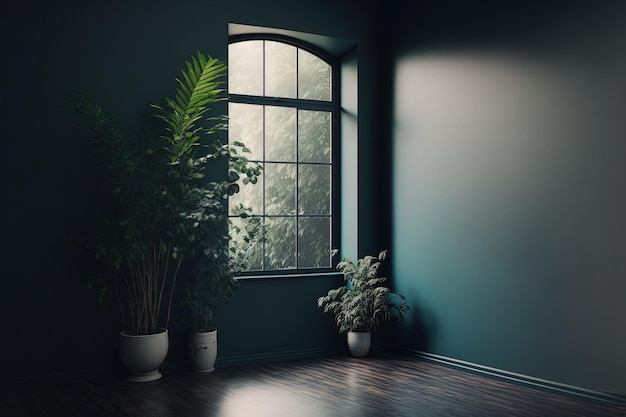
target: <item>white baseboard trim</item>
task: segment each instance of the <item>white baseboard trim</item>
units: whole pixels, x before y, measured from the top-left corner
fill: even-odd
[[[381,348],[401,353],[408,354],[427,361],[434,362],[449,366],[455,368],[488,376],[503,380],[557,393],[562,395],[566,395],[586,400],[598,401],[603,403],[620,404],[626,403],[626,397],[618,394],[596,391],[552,381],[521,374],[461,360],[431,353],[389,344],[382,344]]]

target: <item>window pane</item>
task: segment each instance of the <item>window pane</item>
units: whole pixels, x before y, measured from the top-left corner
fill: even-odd
[[[326,217],[322,218],[314,217],[315,218],[305,217],[298,220],[298,244],[299,258],[298,260],[300,268],[322,267],[330,267],[331,258],[330,255],[331,248],[330,219]]]
[[[331,189],[330,170],[330,166],[326,165],[300,165],[298,179],[298,200],[299,214],[330,214]]]
[[[280,215],[295,214],[296,194],[296,164],[274,163],[266,163],[264,168],[265,190],[266,194],[265,199],[266,209],[266,215]]]
[[[249,184],[243,184],[243,177],[238,182],[240,189],[238,193],[229,197],[228,203],[229,209],[229,215],[234,215],[236,216],[244,213],[256,215],[263,215],[263,182],[264,178],[262,173],[257,184],[247,183]]]
[[[263,106],[257,105],[234,103],[229,103],[229,120],[228,135],[230,144],[236,141],[243,142],[252,152],[245,156],[251,160],[263,160]]]
[[[234,259],[234,268],[244,270],[263,270],[263,263],[262,228],[261,229],[262,218],[258,217],[244,218],[236,217],[230,219],[229,230],[231,238],[229,244],[229,248],[231,259]]]
[[[265,121],[266,125],[266,149],[265,158],[269,161],[283,161],[296,162],[296,118],[297,108],[266,106],[265,109],[266,113],[266,117]]]
[[[332,67],[321,58],[292,44],[267,39],[236,42],[229,44],[229,92],[233,93],[229,107],[229,142],[242,141],[252,152],[245,157],[262,164],[263,172],[257,184],[243,184],[243,179],[239,180],[240,192],[229,199],[230,232],[232,237],[231,252],[248,271],[264,271],[300,268],[331,268],[332,211],[334,206],[332,199],[332,180],[335,168],[332,164],[333,116]],[[249,234],[256,229],[262,231],[262,239],[252,242]],[[319,102],[313,111],[309,100]],[[259,97],[246,99],[249,94]],[[275,97],[283,98],[291,100],[276,100]],[[247,217],[238,217],[243,212]]]
[[[266,269],[277,269],[296,268],[296,262],[295,256],[296,252],[296,219],[292,217],[285,218],[266,218],[267,237],[265,259],[265,263]]]
[[[228,48],[228,85],[229,93],[256,95],[263,95],[263,41],[247,41],[241,42],[231,43]]]
[[[278,42],[266,41],[265,46],[265,71],[266,83],[265,96],[276,97],[296,98],[296,48],[290,45]]]
[[[316,162],[329,163],[331,151],[330,142],[330,137],[331,121],[330,112],[317,111],[299,110],[298,115],[298,153],[300,162]]]
[[[305,99],[331,101],[331,66],[321,59],[302,49],[298,49],[298,98]]]

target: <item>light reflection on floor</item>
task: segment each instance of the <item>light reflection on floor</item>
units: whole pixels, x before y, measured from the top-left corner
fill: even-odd
[[[319,411],[324,409],[324,405],[320,404],[318,400],[309,396],[304,393],[297,393],[279,385],[263,383],[264,384],[254,384],[241,386],[232,392],[224,399],[218,417],[310,417],[319,416]]]

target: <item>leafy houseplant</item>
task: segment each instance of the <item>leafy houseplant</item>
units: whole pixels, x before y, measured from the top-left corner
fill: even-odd
[[[235,278],[248,264],[255,243],[260,243],[263,237],[263,230],[260,224],[260,217],[250,218],[246,229],[233,228],[231,233],[236,234],[237,240],[231,240],[228,250],[228,254],[222,253],[216,256],[205,257],[193,265],[192,278],[186,285],[182,303],[187,306],[188,312],[184,320],[192,334],[212,331],[215,326],[215,310],[221,305],[229,301],[238,286],[238,282]],[[246,242],[245,247],[240,242]]]
[[[107,268],[106,272],[89,280],[88,286],[100,288],[102,294],[112,287],[117,298],[126,332],[135,335],[155,334],[168,326],[174,288],[183,263],[203,263],[205,258],[217,258],[228,251],[227,221],[223,200],[239,191],[240,175],[256,179],[261,169],[249,163],[243,154],[248,150],[239,142],[224,146],[218,139],[208,144],[203,138],[226,128],[225,117],[206,118],[211,105],[222,100],[222,87],[226,66],[224,62],[199,52],[187,61],[177,85],[175,98],[165,98],[165,105],[151,105],[153,110],[141,124],[138,135],[131,135],[119,127],[111,116],[105,114],[100,105],[78,93],[69,93],[67,107],[79,115],[82,124],[89,129],[111,207],[96,220],[93,234],[83,236],[83,242]],[[206,175],[209,167],[224,168],[224,178],[209,182]]]
[[[219,305],[228,301],[238,287],[238,283],[234,278],[232,272],[219,263],[213,265],[201,265],[195,269],[191,281],[186,284],[183,302],[188,307],[188,312],[184,320],[190,329],[189,342],[189,355],[195,369],[200,371],[207,372],[214,370],[214,365],[217,355],[217,328],[213,327],[214,311]]]
[[[254,254],[254,243],[260,243],[264,235],[260,218],[256,217],[249,220],[248,226],[242,229],[238,228],[230,228],[233,239],[229,243],[227,256],[223,253],[217,256],[205,257],[194,265],[192,279],[186,284],[184,296],[182,302],[187,308],[187,315],[183,318],[190,331],[189,342],[189,351],[192,364],[197,371],[204,372],[212,372],[217,356],[217,329],[215,325],[215,310],[221,305],[229,301],[238,286],[238,282],[235,278],[249,263],[250,256]],[[234,210],[240,212],[240,216],[245,217],[249,210],[239,207]],[[253,176],[251,181],[256,182]]]
[[[348,332],[349,345],[352,332],[367,333],[367,350],[365,354],[369,351],[369,336],[370,332],[379,328],[382,322],[402,318],[402,314],[410,310],[403,295],[392,293],[389,288],[382,285],[388,277],[378,277],[378,271],[381,263],[386,257],[387,251],[381,251],[378,256],[368,256],[358,259],[356,263],[346,257],[337,264],[337,268],[343,272],[346,284],[338,288],[329,290],[327,295],[318,298],[318,308],[323,308],[325,313],[332,312],[335,316],[336,323],[340,333]],[[333,256],[338,252],[334,249]],[[357,354],[354,356],[365,356]]]
[[[232,272],[223,266],[217,265],[213,267],[202,267],[197,269],[194,273],[192,279],[186,286],[183,302],[188,308],[188,314],[185,320],[192,334],[212,331],[214,329],[215,309],[221,304],[226,302],[231,298],[238,286],[238,282],[234,278]]]

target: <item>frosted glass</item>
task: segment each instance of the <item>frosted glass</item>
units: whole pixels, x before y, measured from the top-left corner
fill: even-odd
[[[330,257],[332,230],[332,112],[321,103],[316,107],[309,101],[328,102],[332,101],[333,75],[331,65],[313,54],[290,44],[272,40],[250,40],[229,44],[229,61],[228,88],[232,98],[229,104],[229,144],[238,141],[244,143],[252,152],[245,157],[263,164],[263,172],[257,184],[243,184],[243,179],[239,179],[240,192],[229,199],[229,216],[235,216],[244,211],[252,216],[247,218],[231,217],[232,249],[246,247],[245,230],[250,221],[263,222],[265,240],[245,249],[249,262],[249,270],[281,270],[297,268],[327,268],[333,265]],[[236,94],[260,97],[247,99]],[[300,99],[305,100],[302,104],[295,102]]]
[[[265,96],[274,97],[296,98],[296,47],[278,42],[266,41],[265,46],[265,79],[266,83]]]
[[[242,257],[245,261],[246,270],[263,270],[263,248],[262,244],[250,244],[245,240],[249,238],[250,229],[254,227],[251,217],[246,219],[237,217],[238,218],[231,218],[229,225],[229,234],[231,238],[229,242],[229,247],[231,251],[235,251],[237,255]]]
[[[301,110],[298,113],[298,134],[299,138],[298,147],[299,158],[300,162],[314,162],[329,163],[331,158],[331,112]]]
[[[238,94],[259,95],[263,95],[263,41],[243,41],[229,44],[228,51],[228,87],[229,93]]]
[[[329,165],[300,165],[298,179],[298,192],[299,214],[330,214],[331,200],[331,169]]]
[[[284,269],[296,267],[296,220],[292,217],[285,218],[266,218],[267,235],[268,239],[266,243],[265,265],[267,269]]]
[[[271,161],[275,161],[296,162],[296,133],[297,125],[296,121],[297,109],[295,108],[285,107],[265,106],[266,117],[265,121],[266,143],[266,160]]]
[[[318,57],[302,49],[298,49],[298,98],[303,99],[331,101],[331,66]]]
[[[229,197],[228,203],[230,215],[239,215],[241,211],[240,206],[250,209],[249,214],[262,215],[263,213],[263,182],[264,178],[262,173],[259,180],[256,184],[249,183],[244,185],[241,177],[238,182],[240,189],[239,193]]]
[[[267,215],[287,215],[295,214],[296,197],[296,164],[276,163],[266,163],[264,168],[265,188],[265,209]]]
[[[251,160],[263,160],[263,106],[237,103],[229,103],[228,109],[229,125],[228,131],[229,143],[233,143],[237,141],[244,143],[250,149],[251,153],[246,153],[245,156]]]
[[[298,220],[298,266],[301,268],[324,267],[330,267],[331,236],[330,229],[330,219],[326,217],[321,218],[315,217],[305,217]]]

